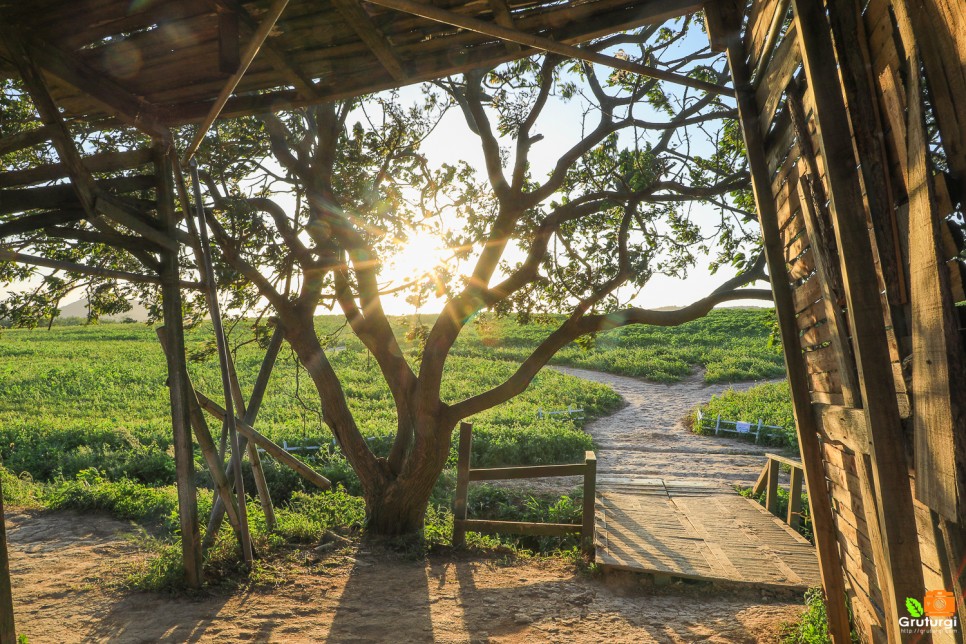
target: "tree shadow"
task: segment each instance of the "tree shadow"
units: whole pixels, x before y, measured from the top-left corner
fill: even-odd
[[[434,642],[434,633],[425,561],[421,559],[402,559],[394,565],[386,566],[382,556],[378,563],[365,560],[367,551],[360,550],[338,603],[327,640],[333,642],[374,642],[385,641]]]

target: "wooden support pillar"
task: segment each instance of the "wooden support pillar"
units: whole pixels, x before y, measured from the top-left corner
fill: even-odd
[[[905,614],[905,597],[916,597],[922,592],[923,580],[905,444],[893,379],[884,375],[892,373],[892,369],[875,260],[859,178],[856,158],[828,21],[822,4],[810,1],[792,0],[800,40],[806,79],[815,102],[815,119],[819,145],[826,163],[830,212],[838,248],[862,399],[871,442],[870,455],[878,520],[886,565],[877,570],[884,601],[889,639],[901,639],[898,619]]]
[[[585,456],[585,468],[583,487],[582,512],[582,551],[594,560],[595,550],[595,525],[597,457],[593,451],[586,451]]]
[[[463,421],[460,426],[457,469],[457,479],[454,503],[454,522],[453,545],[459,547],[465,545],[465,521],[467,517],[467,500],[472,440],[472,424]]]
[[[797,530],[801,522],[802,494],[804,476],[801,469],[793,467],[790,474],[789,501],[786,522],[792,529]]]
[[[12,588],[10,575],[4,513],[2,484],[0,484],[0,644],[16,643],[16,634],[13,609]]]
[[[851,643],[849,619],[846,607],[846,593],[830,499],[822,463],[823,459],[809,393],[804,358],[800,349],[791,289],[786,273],[775,202],[771,192],[771,184],[758,117],[759,111],[738,31],[741,17],[739,13],[728,21],[716,20],[730,29],[726,38],[728,59],[736,91],[738,107],[764,243],[764,249],[771,279],[790,388],[805,478],[809,491],[809,499],[819,566],[827,606],[829,630],[834,643],[842,644]],[[705,11],[713,11],[715,6],[709,5]]]
[[[200,260],[204,267],[203,272],[207,282],[206,296],[219,356],[219,362],[224,398],[224,407],[226,411],[224,421],[227,427],[232,452],[231,459],[240,526],[241,548],[243,560],[250,563],[254,558],[250,536],[247,515],[247,499],[241,469],[243,454],[240,444],[237,430],[229,351],[221,317],[208,235],[197,167],[197,163],[192,163],[191,169],[201,253]]]
[[[166,354],[175,458],[185,585],[197,589],[202,584],[202,556],[194,473],[193,441],[191,437],[188,398],[189,387],[186,368],[181,293],[179,283],[179,263],[177,251],[164,250],[162,254],[162,270],[160,275],[162,283],[163,315],[167,333]],[[161,171],[159,175],[158,197],[159,211],[169,233],[176,229],[176,217],[173,204],[173,190],[170,173]],[[167,158],[170,153],[158,151]]]
[[[765,507],[773,515],[778,515],[778,495],[779,483],[780,465],[778,461],[773,459],[769,459],[766,489],[766,498]]]

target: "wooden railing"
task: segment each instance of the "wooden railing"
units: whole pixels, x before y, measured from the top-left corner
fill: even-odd
[[[762,491],[766,492],[765,508],[775,516],[780,516],[778,512],[778,496],[780,465],[784,464],[790,467],[789,501],[785,522],[795,530],[799,527],[802,515],[802,494],[804,479],[804,472],[802,462],[771,453],[766,453],[767,461],[753,489],[754,496],[760,495]]]
[[[594,521],[596,486],[596,457],[593,451],[586,451],[584,462],[576,464],[491,468],[470,468],[470,458],[472,439],[472,423],[461,423],[457,470],[457,484],[454,505],[454,545],[461,546],[465,544],[465,532],[470,531],[493,534],[505,533],[532,536],[565,536],[571,534],[580,534],[582,552],[594,558]],[[548,523],[467,519],[467,498],[469,483],[473,481],[484,481],[552,477],[560,476],[583,476],[582,522],[577,524]]]

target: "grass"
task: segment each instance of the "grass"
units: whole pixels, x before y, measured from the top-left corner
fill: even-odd
[[[784,375],[784,364],[780,349],[771,342],[775,315],[772,309],[729,308],[714,310],[704,318],[675,327],[662,327],[634,325],[602,332],[586,342],[569,344],[555,356],[551,363],[640,377],[659,382],[677,382],[689,376],[696,365],[705,369],[704,379],[708,382],[732,382],[772,378]],[[456,354],[486,357],[492,359],[519,361],[540,341],[551,333],[561,318],[553,315],[522,326],[509,319],[498,319],[481,315],[465,331],[454,349]]]
[[[137,324],[104,324],[91,326],[55,326],[52,331],[2,330],[0,343],[0,468],[6,501],[12,505],[104,512],[149,526],[152,536],[146,538],[154,553],[131,572],[127,583],[132,587],[157,590],[175,587],[179,578],[178,521],[164,359],[152,328]],[[278,527],[269,533],[254,500],[249,514],[256,547],[264,552],[290,544],[318,543],[334,530],[353,535],[365,520],[358,481],[344,459],[329,449],[333,437],[321,422],[318,395],[287,349],[282,351],[257,422],[258,429],[276,442],[324,446],[317,457],[300,456],[337,485],[326,494],[307,490],[298,476],[266,459],[266,474],[277,505]],[[695,365],[704,368],[706,381],[768,377],[782,373],[781,355],[769,343],[774,314],[753,308],[715,311],[705,319],[675,328],[628,327],[598,334],[591,343],[567,346],[554,362],[671,382],[687,376]],[[476,467],[579,462],[594,443],[582,428],[587,420],[613,412],[622,402],[610,388],[547,370],[540,373],[525,393],[504,405],[474,416],[473,463]],[[553,327],[545,320],[524,326],[480,315],[467,326],[445,370],[442,397],[450,403],[498,385]],[[316,330],[330,346],[346,346],[329,354],[360,427],[376,454],[387,454],[395,431],[395,407],[373,359],[335,317],[319,317]],[[580,522],[580,494],[549,498],[479,484],[470,488],[470,515],[486,519]],[[454,473],[448,468],[437,483],[429,509],[421,547],[432,548],[451,542]],[[211,330],[206,324],[187,333],[188,355],[207,356],[188,365],[198,391],[216,394],[221,387],[217,362],[210,354]],[[470,536],[470,547],[577,553],[576,539]],[[240,326],[232,336],[242,390],[251,389],[264,353]],[[234,541],[226,524],[206,563],[213,578],[230,578],[238,572]],[[200,454],[196,454],[200,512],[208,512],[212,497]],[[537,420],[536,409],[563,409],[572,406],[585,409],[585,421],[556,416]],[[398,317],[393,322],[398,338],[405,338],[415,321]],[[405,354],[414,362],[420,347],[403,341]]]
[[[789,389],[787,381],[775,383],[766,383],[752,387],[744,391],[728,390],[719,395],[714,395],[708,403],[698,408],[706,418],[715,419],[720,415],[722,419],[756,423],[760,418],[765,425],[781,427],[783,432],[769,438],[772,443],[785,446],[798,446]],[[691,416],[690,420],[693,431],[703,434],[713,434],[713,429],[706,426],[699,426]]]

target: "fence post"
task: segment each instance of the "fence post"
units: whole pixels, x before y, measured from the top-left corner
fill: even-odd
[[[454,518],[453,545],[459,547],[465,545],[465,521],[467,517],[467,502],[472,436],[472,423],[463,422],[460,426],[457,469],[457,480],[454,504]]]
[[[769,512],[777,516],[779,475],[779,462],[773,459],[769,459],[768,466],[768,474],[766,492],[766,507]]]
[[[585,454],[585,468],[583,490],[582,521],[582,528],[581,539],[583,552],[593,560],[595,556],[595,546],[594,542],[595,530],[596,471],[597,461],[595,453],[588,450]]]
[[[802,504],[801,500],[803,481],[803,471],[796,467],[792,467],[791,472],[788,513],[786,521],[790,527],[797,530],[801,520],[801,512]]]
[[[715,429],[715,435],[719,434],[721,420],[721,416],[719,413],[716,420]]]

